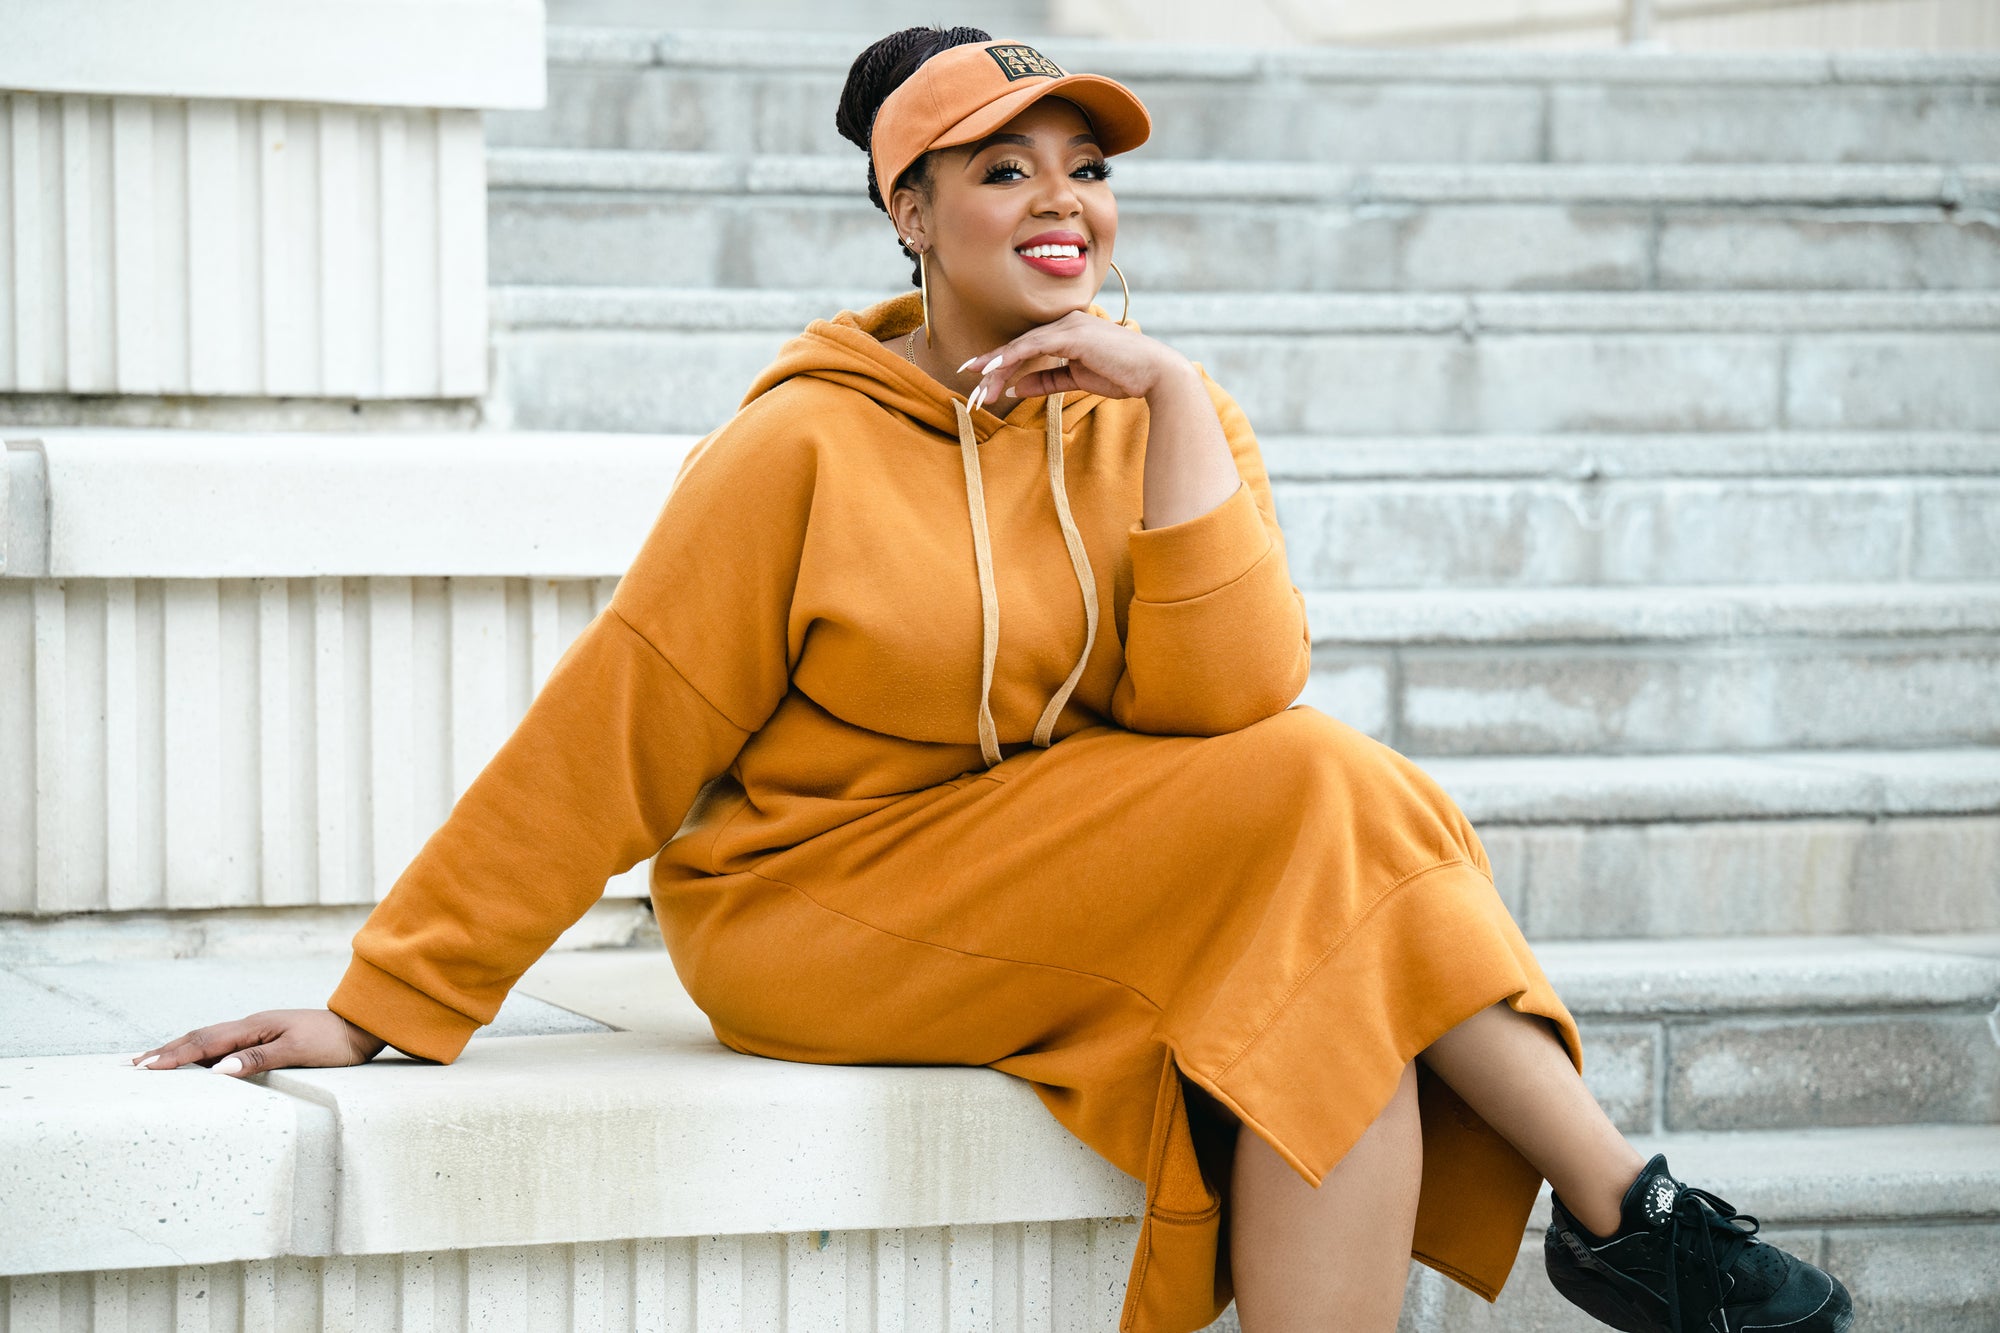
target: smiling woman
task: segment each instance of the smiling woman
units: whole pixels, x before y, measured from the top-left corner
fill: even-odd
[[[1412,1256],[1491,1300],[1510,1276],[1542,1179],[1557,1187],[1547,1267],[1566,1297],[1622,1329],[1785,1327],[1793,1333],[1839,1333],[1847,1297],[1826,1275],[1743,1233],[1619,1136],[1581,1080],[1581,1036],[1496,891],[1487,854],[1462,811],[1418,765],[1298,698],[1311,668],[1311,636],[1254,430],[1232,396],[1183,354],[1091,303],[1111,266],[1119,219],[1105,159],[1144,143],[1151,121],[1129,89],[973,29],[908,29],[869,48],[850,71],[838,124],[870,156],[870,191],[915,261],[914,292],[809,323],[750,384],[739,410],[695,446],[610,604],[565,651],[521,722],[363,925],[328,1014],[291,1010],[202,1030],[162,1049],[152,1068],[238,1057],[243,1071],[371,1059],[383,1045],[449,1064],[535,959],[602,894],[607,879],[652,856],[652,901],[678,976],[722,1043],[740,1052],[807,1063],[985,1065],[1025,1080],[1064,1127],[1147,1189],[1118,1328],[1124,1333],[1192,1333],[1237,1299],[1244,1333],[1331,1327],[1379,1333],[1395,1328]]]

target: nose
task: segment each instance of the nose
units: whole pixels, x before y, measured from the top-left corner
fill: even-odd
[[[1074,188],[1074,183],[1066,173],[1041,173],[1037,178],[1041,187],[1034,202],[1036,214],[1060,217],[1074,217],[1081,213],[1080,199]]]

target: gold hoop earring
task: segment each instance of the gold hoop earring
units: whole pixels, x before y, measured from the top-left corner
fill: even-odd
[[[1123,294],[1123,307],[1118,322],[1121,326],[1126,324],[1129,313],[1130,294],[1128,285],[1122,272],[1114,261],[1108,261],[1110,268],[1120,281]]]
[[[920,251],[917,256],[920,276],[920,297],[922,308],[925,345],[928,349],[932,346],[931,318],[928,303],[927,267],[924,262],[926,252]]]

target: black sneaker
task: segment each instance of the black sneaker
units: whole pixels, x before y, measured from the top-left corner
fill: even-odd
[[[1839,1281],[1820,1269],[1753,1236],[1759,1223],[1712,1193],[1687,1186],[1670,1175],[1664,1154],[1655,1154],[1622,1197],[1620,1229],[1608,1237],[1596,1235],[1577,1222],[1558,1197],[1552,1196],[1552,1221],[1545,1235],[1545,1263],[1551,1282],[1564,1297],[1600,1321],[1626,1333],[1845,1333],[1852,1321],[1852,1299]]]

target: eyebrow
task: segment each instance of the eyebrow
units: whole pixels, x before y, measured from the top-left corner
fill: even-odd
[[[1004,143],[1032,147],[1035,141],[1029,136],[1016,133],[1003,133],[990,135],[968,146],[969,154],[975,156],[980,152],[991,146]],[[1072,137],[1069,142],[1070,146],[1086,144],[1096,145],[1098,141],[1094,134],[1087,132]]]

